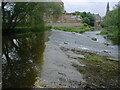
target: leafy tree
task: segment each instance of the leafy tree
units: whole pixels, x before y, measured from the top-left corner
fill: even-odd
[[[94,26],[95,20],[95,19],[94,15],[89,12],[88,14],[87,12],[87,17],[89,18],[90,22],[90,24],[88,25]]]
[[[86,12],[80,12],[77,11],[73,13],[76,15],[76,14],[81,16],[83,23],[86,23],[91,26],[94,26],[95,19],[94,15],[89,12],[88,13]]]
[[[81,12],[80,14],[82,18],[83,18],[87,16],[87,13],[85,12]]]
[[[45,14],[46,12],[46,16],[48,14],[52,14],[50,13],[48,13],[50,9],[52,13],[53,14],[51,15],[56,15],[56,16],[60,14],[61,12],[62,14],[63,7],[61,7],[59,3],[51,2],[52,3],[44,2],[37,3],[35,2],[2,2],[2,6],[3,20],[2,24],[3,30],[9,31],[13,31],[17,25],[27,26],[25,25],[31,26],[40,25],[44,25],[43,18],[43,17]]]
[[[84,17],[83,19],[83,23],[91,24],[90,23],[90,19],[89,21],[88,17]]]
[[[32,3],[24,3],[26,2],[21,3],[15,2],[17,3],[9,2],[2,2],[2,8],[3,16],[3,20],[2,24],[3,26],[3,30],[13,30],[15,26],[23,20],[24,20],[27,15],[30,14],[31,11],[30,8],[31,10],[30,6],[33,6]]]
[[[76,11],[72,14],[75,15],[80,15],[80,12],[78,11]]]

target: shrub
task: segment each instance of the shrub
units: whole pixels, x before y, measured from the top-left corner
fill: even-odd
[[[48,29],[52,29],[52,27],[53,26],[50,25],[46,26]]]
[[[108,31],[104,29],[105,30],[103,30],[99,33],[102,35],[107,35],[108,33]]]

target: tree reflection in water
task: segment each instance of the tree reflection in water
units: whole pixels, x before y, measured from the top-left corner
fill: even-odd
[[[43,60],[43,54],[45,46],[44,44],[45,38],[44,39],[45,35],[44,33],[40,33],[38,34],[34,34],[27,36],[12,37],[8,36],[3,36],[2,49],[2,69],[3,73],[2,77],[3,83],[3,88],[29,88],[33,87],[34,83],[35,83],[38,72],[40,74],[42,68]]]

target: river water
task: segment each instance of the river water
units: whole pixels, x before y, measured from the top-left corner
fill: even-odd
[[[25,87],[29,88],[33,88],[48,87],[78,87],[81,82],[85,82],[82,77],[82,74],[77,71],[71,64],[71,62],[65,54],[60,48],[61,46],[80,49],[79,47],[92,49],[93,53],[95,49],[95,47],[97,51],[102,50],[108,50],[112,53],[108,55],[110,55],[114,57],[117,57],[117,46],[112,45],[108,46],[106,46],[102,44],[104,40],[99,36],[95,37],[98,38],[98,41],[93,41],[88,38],[92,36],[97,32],[92,32],[82,34],[84,35],[73,33],[63,32],[63,31],[52,30],[51,32],[44,32],[35,34],[25,35],[4,36],[3,35],[2,46],[2,74],[3,88],[9,88],[7,87],[18,88],[25,88]],[[108,43],[110,43],[109,40]],[[89,45],[87,44],[90,43]]]
[[[11,87],[15,88],[16,87],[33,87],[34,84],[36,80],[37,75],[39,72],[39,76],[40,75],[43,63],[44,63],[43,58],[43,54],[45,47],[45,43],[48,39],[48,32],[44,33],[42,33],[26,35],[14,36],[3,36],[2,45],[2,74],[3,88]]]

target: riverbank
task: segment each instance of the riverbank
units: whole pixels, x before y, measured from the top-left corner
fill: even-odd
[[[61,31],[74,32],[79,33],[83,33],[87,31],[91,31],[94,30],[94,27],[92,27],[86,24],[84,24],[81,26],[74,27],[76,26],[72,27],[73,26],[64,27],[53,27],[53,29],[60,30]]]

